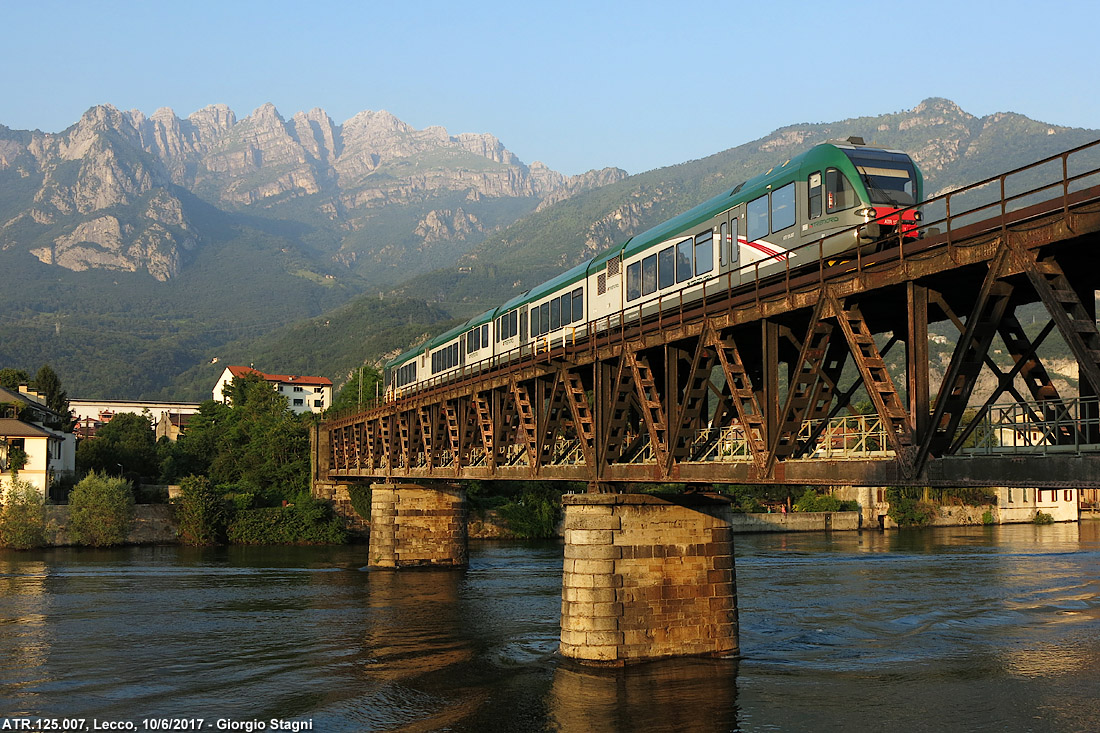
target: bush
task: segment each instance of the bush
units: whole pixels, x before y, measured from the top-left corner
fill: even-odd
[[[719,490],[723,493],[729,496],[731,500],[731,508],[734,513],[756,513],[765,511],[764,505],[760,502],[756,487],[741,485],[731,485]]]
[[[798,512],[835,512],[841,510],[841,501],[830,495],[819,495],[816,491],[811,488],[807,488],[803,494],[794,504],[794,510]]]
[[[1051,514],[1040,511],[1037,511],[1033,521],[1037,525],[1046,525],[1054,523],[1054,518]]]
[[[180,497],[176,501],[176,512],[179,523],[179,534],[185,545],[204,546],[222,543],[225,539],[228,519],[227,501],[205,476],[189,476],[180,482]]]
[[[914,498],[911,491],[896,488],[892,488],[887,490],[887,499],[890,505],[888,517],[901,527],[924,526],[931,522],[937,511],[936,506],[930,503]]]
[[[72,537],[78,544],[103,547],[121,544],[126,540],[132,523],[134,502],[130,484],[125,480],[98,474],[93,471],[75,486],[69,496],[70,515],[69,530]]]
[[[991,525],[995,523],[994,516],[990,510],[985,510],[982,515],[982,521],[983,525]]]
[[[361,485],[352,485],[348,487],[351,504],[357,514],[364,519],[369,520],[371,515],[371,506],[372,496],[369,486]]]
[[[523,539],[536,539],[553,537],[561,511],[561,495],[552,487],[535,487],[526,489],[518,500],[511,500],[500,506],[498,510],[499,514],[507,523],[516,536]]]
[[[234,544],[346,544],[347,536],[342,520],[334,514],[329,503],[304,495],[295,503],[287,506],[246,510],[236,513],[228,528],[228,540]]]
[[[37,488],[25,480],[14,478],[11,484],[0,498],[0,546],[16,549],[31,549],[45,544],[45,520],[44,501]]]

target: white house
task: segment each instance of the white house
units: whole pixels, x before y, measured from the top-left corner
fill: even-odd
[[[166,436],[173,441],[178,437],[190,416],[198,413],[201,405],[196,403],[157,401],[103,400],[91,400],[69,399],[70,412],[77,421],[77,433],[79,437],[89,437],[94,436],[96,429],[109,422],[111,418],[120,413],[147,414],[152,419],[156,437]]]
[[[21,385],[17,393],[0,386],[0,488],[7,489],[11,481],[12,459],[19,455],[25,457],[24,465],[18,471],[19,478],[32,483],[45,497],[54,481],[75,472],[75,436],[53,427],[63,421],[63,417],[47,408],[41,395]]]
[[[266,374],[250,367],[230,366],[225,368],[214,387],[212,394],[215,401],[229,402],[224,391],[234,378],[255,374],[267,381],[279,394],[286,397],[291,410],[298,414],[306,412],[320,413],[332,405],[332,380],[323,377],[292,375]]]

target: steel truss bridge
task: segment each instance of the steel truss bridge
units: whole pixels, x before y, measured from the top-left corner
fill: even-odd
[[[1100,145],[1098,141],[926,201],[919,236],[895,234],[876,253],[794,267],[777,276],[735,287],[728,273],[715,278],[720,291],[686,303],[682,294],[664,297],[656,315],[634,308],[585,325],[586,338],[566,339],[534,353],[516,353],[465,366],[458,378],[321,423],[314,440],[314,479],[341,482],[365,480],[563,480],[587,482],[592,491],[635,482],[1072,487],[1100,487],[1100,338],[1095,321],[1095,292],[1100,285]],[[958,339],[935,390],[930,374],[929,323],[957,328]],[[1076,362],[1078,393],[1062,394],[1039,349],[1060,341],[1060,353]],[[975,390],[983,373],[993,386],[984,402]]]

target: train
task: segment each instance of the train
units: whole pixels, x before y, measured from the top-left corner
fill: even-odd
[[[404,353],[387,363],[384,369],[385,399],[391,400],[509,360],[585,339],[591,331],[620,326],[623,321],[648,317],[665,308],[678,308],[713,292],[725,291],[816,264],[823,257],[831,262],[874,251],[886,243],[916,236],[923,193],[923,175],[907,153],[868,145],[859,137],[818,145],[654,227]]]

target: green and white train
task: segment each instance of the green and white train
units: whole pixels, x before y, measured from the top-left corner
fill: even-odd
[[[920,172],[906,153],[867,146],[859,137],[819,145],[655,227],[405,353],[388,363],[385,369],[386,397],[393,399],[520,356],[584,339],[589,333],[682,304],[715,293],[828,260],[849,258],[857,247],[875,250],[883,239],[901,232],[902,238],[915,237],[923,184]]]

